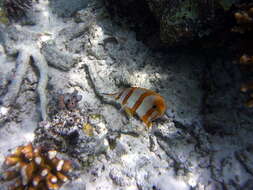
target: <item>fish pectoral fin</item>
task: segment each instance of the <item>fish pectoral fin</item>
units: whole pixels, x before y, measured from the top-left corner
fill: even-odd
[[[145,125],[147,129],[148,128],[151,128],[152,126],[152,122],[148,120],[145,118],[141,118],[141,119]]]
[[[148,115],[145,115],[141,117],[140,118],[145,125],[147,129],[148,128],[152,127],[152,123],[147,116]]]

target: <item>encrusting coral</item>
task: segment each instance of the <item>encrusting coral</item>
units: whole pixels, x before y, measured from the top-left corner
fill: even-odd
[[[15,151],[10,155],[6,156],[4,163],[4,168],[7,168],[1,175],[2,180],[5,182],[9,190],[52,190],[59,189],[61,185],[69,180],[70,178],[68,175],[72,168],[72,163],[68,160],[59,159],[57,156],[57,151],[55,150],[48,149],[44,147],[34,147],[31,143],[24,146],[17,147]]]

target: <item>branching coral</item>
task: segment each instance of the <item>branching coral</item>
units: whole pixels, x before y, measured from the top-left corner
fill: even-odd
[[[37,190],[41,189],[46,190],[52,190],[57,189],[64,183],[69,180],[68,174],[72,169],[72,165],[70,161],[57,158],[57,151],[53,150],[49,150],[43,147],[34,147],[31,143],[24,146],[20,146],[10,155],[6,156],[4,163],[4,167],[7,168],[3,173],[1,177],[5,182],[10,181],[9,186],[9,190]]]
[[[27,10],[31,8],[32,6],[32,0],[4,0],[3,3],[4,8],[7,15],[9,19],[14,20],[16,20],[25,15]]]

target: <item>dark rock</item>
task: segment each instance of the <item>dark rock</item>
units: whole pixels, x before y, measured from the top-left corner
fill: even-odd
[[[155,36],[159,35],[159,21],[158,23],[149,8],[148,5],[145,0],[140,0],[136,1],[132,0],[106,0],[105,2],[108,9],[114,18],[115,17],[120,16],[118,17],[123,17],[127,18],[127,20],[133,23],[135,23],[134,25],[130,25],[130,27],[136,31],[136,36],[137,40],[147,41],[150,36]]]
[[[83,9],[84,8],[88,5],[89,0],[71,0],[73,1],[65,0],[50,0],[50,6],[54,14],[55,13],[59,16],[65,17],[69,17],[79,10]]]
[[[0,24],[0,44],[3,44],[4,43],[4,39],[5,35],[4,32],[5,26],[2,24]]]
[[[243,106],[243,103],[247,97],[239,91],[241,83],[241,74],[236,65],[232,64],[232,60],[229,61],[230,54],[223,52],[224,57],[216,58],[221,55],[214,54],[210,57],[205,69],[202,81],[203,81],[202,87],[204,91],[203,104],[203,116],[204,126],[207,133],[214,134],[218,134],[222,136],[227,135],[237,135],[239,130],[243,128],[247,130],[252,131],[247,125],[244,118],[250,118],[252,114],[252,110],[250,110]],[[249,125],[252,125],[252,120],[248,119]],[[208,53],[211,55],[211,52]]]
[[[175,0],[145,0],[137,1],[127,0],[129,1],[121,0],[106,0],[109,11],[113,16],[115,15],[127,17],[134,24],[134,28],[137,33],[137,38],[142,35],[142,40],[148,43],[150,38],[155,34],[159,37],[162,43],[170,46],[187,44],[194,39],[200,39],[215,32],[224,30],[231,23],[228,20],[230,17],[229,11],[233,5],[240,2],[240,0],[236,0],[226,1],[227,0],[217,1],[213,0],[209,1],[187,0],[183,1]]]
[[[64,71],[69,71],[74,64],[75,64],[75,60],[74,59],[71,55],[66,52],[64,53],[59,49],[56,46],[53,42],[50,42],[43,44],[42,51],[42,53],[45,57],[49,65]]]
[[[240,163],[241,163],[244,168],[249,174],[253,175],[253,169],[252,165],[253,161],[251,154],[252,156],[252,152],[244,151],[238,151],[240,152],[236,152],[235,155],[235,156]]]
[[[253,188],[253,179],[249,179],[241,189],[246,190],[252,190]]]
[[[24,0],[20,1],[14,0],[4,0],[3,2],[3,6],[7,15],[7,16],[10,20],[15,21],[19,20],[26,15],[26,11],[32,8],[32,0]]]

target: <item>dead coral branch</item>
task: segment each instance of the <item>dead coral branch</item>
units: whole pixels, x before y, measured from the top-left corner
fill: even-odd
[[[24,77],[26,74],[28,67],[30,58],[30,54],[28,53],[26,49],[22,48],[19,51],[18,57],[16,61],[17,65],[17,68],[15,73],[15,77],[10,85],[8,89],[8,92],[3,99],[2,102],[4,106],[8,107],[14,104],[19,93],[20,88]]]
[[[46,61],[43,55],[37,50],[33,53],[32,57],[34,61],[34,65],[36,66],[39,71],[40,75],[39,83],[37,89],[40,99],[40,106],[42,119],[43,121],[47,120],[47,104],[46,89],[48,81],[48,66]]]
[[[2,102],[2,103],[5,107],[9,107],[14,105],[18,96],[23,79],[25,77],[29,64],[31,56],[32,57],[34,65],[38,70],[39,72],[39,81],[37,89],[40,101],[40,106],[41,116],[43,121],[47,120],[47,104],[46,89],[48,81],[48,65],[44,57],[40,52],[36,46],[29,45],[25,46],[18,49],[17,68],[15,75],[15,77],[12,82],[8,89],[8,90],[7,94],[3,97]]]

